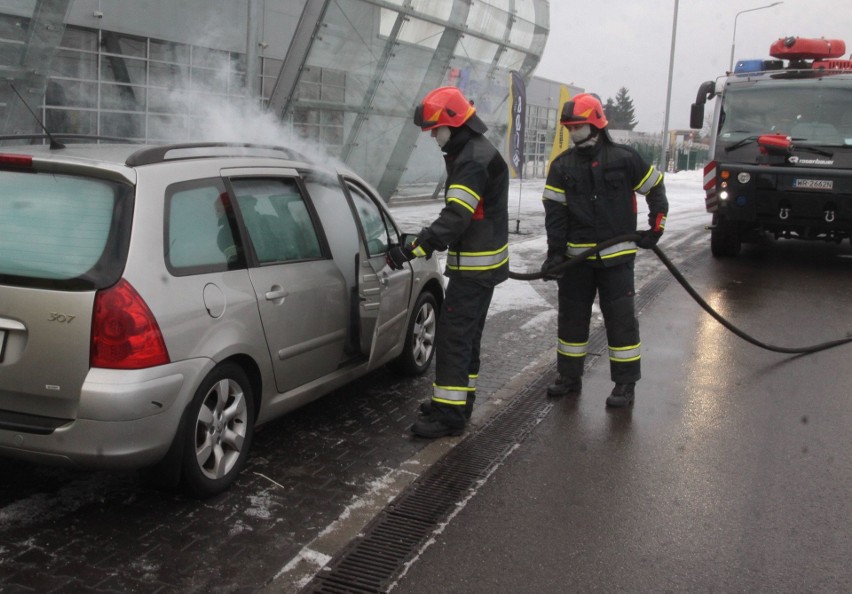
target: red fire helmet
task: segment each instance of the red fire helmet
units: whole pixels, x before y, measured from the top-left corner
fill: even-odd
[[[428,131],[441,126],[460,127],[466,123],[470,125],[480,120],[476,115],[476,110],[472,102],[467,100],[459,89],[455,87],[441,87],[431,91],[426,95],[421,104],[416,107],[414,117],[414,123],[424,131]]]
[[[563,108],[560,119],[560,123],[565,126],[571,126],[589,124],[599,129],[605,128],[608,124],[601,102],[594,94],[582,93],[574,97],[573,100],[566,102]]]

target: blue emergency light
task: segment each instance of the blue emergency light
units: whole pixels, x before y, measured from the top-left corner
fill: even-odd
[[[783,60],[750,59],[737,61],[734,70],[734,74],[746,75],[752,73],[763,72],[773,70],[778,70],[783,68]]]

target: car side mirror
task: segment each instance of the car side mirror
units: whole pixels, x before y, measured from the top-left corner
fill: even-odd
[[[406,245],[411,243],[417,238],[417,234],[409,233],[402,233],[400,236],[400,245]]]

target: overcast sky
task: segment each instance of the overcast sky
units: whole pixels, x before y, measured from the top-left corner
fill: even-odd
[[[634,103],[638,131],[661,132],[664,124],[675,0],[550,0],[550,32],[544,53],[534,75],[578,86],[597,94],[604,100],[614,98],[620,86],[626,87]],[[775,0],[679,0],[669,125],[669,129],[686,129],[689,125],[689,111],[702,81],[714,79],[729,68],[735,19],[738,12],[771,4]],[[770,44],[783,36],[840,38],[846,42],[846,58],[852,51],[852,2],[848,0],[785,0],[777,6],[742,14],[736,19],[735,60],[750,58],[767,58]]]

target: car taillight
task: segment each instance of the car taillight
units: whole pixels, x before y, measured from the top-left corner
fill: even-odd
[[[8,167],[23,168],[32,168],[32,163],[33,159],[31,155],[16,154],[0,153],[0,167],[4,166]]]
[[[152,313],[144,301],[128,281],[121,279],[115,286],[99,291],[96,295],[94,305],[90,358],[91,367],[119,369],[140,369],[169,363],[170,359],[159,327]]]

